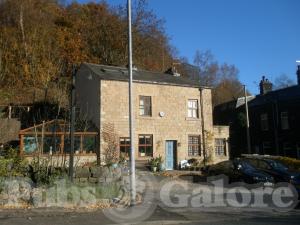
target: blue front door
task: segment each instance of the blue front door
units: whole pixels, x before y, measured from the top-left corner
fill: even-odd
[[[173,170],[174,168],[174,141],[166,141],[166,155],[165,153],[166,161],[165,159],[166,165],[166,170]]]

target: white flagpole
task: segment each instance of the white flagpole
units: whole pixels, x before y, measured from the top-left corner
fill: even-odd
[[[135,159],[134,138],[134,126],[133,97],[133,92],[132,88],[133,84],[132,79],[132,40],[131,19],[131,0],[128,0],[127,4],[128,16],[128,59],[129,84],[129,119],[130,139],[130,174],[131,194],[131,204],[135,204],[136,195],[135,164]]]

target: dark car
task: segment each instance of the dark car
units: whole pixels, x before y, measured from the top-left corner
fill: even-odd
[[[210,176],[220,175],[223,174],[227,176],[229,180],[230,183],[235,182],[243,182],[251,184],[258,183],[262,183],[266,186],[272,186],[274,182],[274,180],[272,176],[262,171],[257,169],[251,165],[251,164],[244,160],[238,159],[234,159],[236,160],[230,160],[221,162],[217,164],[209,166],[207,170],[207,174]]]
[[[251,164],[254,167],[265,172],[274,177],[275,182],[288,182],[294,185],[298,191],[299,193],[300,191],[300,173],[295,171],[290,170],[288,166],[279,161],[275,159],[267,158],[245,158],[244,160]]]

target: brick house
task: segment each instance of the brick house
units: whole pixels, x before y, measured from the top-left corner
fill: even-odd
[[[190,80],[180,76],[179,74],[170,70],[166,73],[151,72],[135,69],[133,72],[133,82],[135,133],[134,143],[136,151],[136,160],[144,160],[161,155],[166,163],[166,169],[172,169],[176,168],[181,160],[195,158],[202,160],[205,156],[209,162],[215,162],[228,159],[228,148],[229,128],[226,126],[213,127],[211,93],[211,89],[206,87],[202,87]],[[100,65],[83,63],[77,72],[76,77],[76,96],[77,106],[80,110],[80,114],[92,121],[99,130],[101,135],[108,126],[114,133],[118,140],[118,147],[121,152],[128,153],[130,140],[129,141],[128,84],[128,72],[127,68]],[[100,136],[99,152],[102,157],[107,144],[104,140],[103,135]]]

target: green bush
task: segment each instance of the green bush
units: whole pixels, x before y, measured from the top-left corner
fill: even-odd
[[[20,157],[17,150],[12,148],[8,148],[4,153],[4,157],[0,157],[0,177],[20,176],[27,176],[28,174],[28,162]]]
[[[47,159],[42,159],[34,158],[31,163],[29,167],[29,174],[33,182],[37,184],[38,186],[43,185],[52,185],[57,179],[62,178],[66,178],[67,176],[67,169],[65,168],[56,168],[52,166],[51,167],[50,159],[46,158]]]

